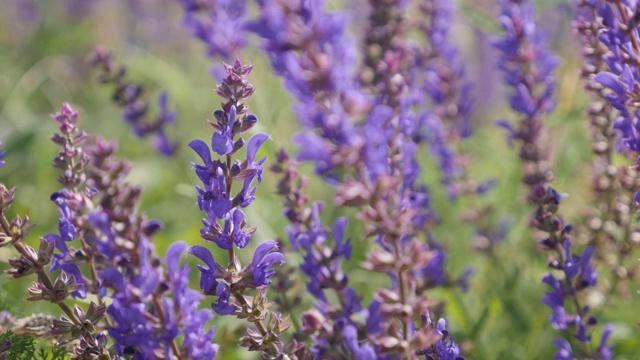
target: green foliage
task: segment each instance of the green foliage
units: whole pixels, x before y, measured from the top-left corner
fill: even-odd
[[[0,335],[0,344],[4,344],[7,340],[11,342],[11,346],[2,353],[0,357],[9,360],[26,360],[33,359],[36,349],[35,345],[36,341],[33,337],[15,335],[12,331],[8,331]]]
[[[63,360],[68,358],[67,353],[64,348],[52,348],[48,350],[43,349],[45,348],[40,348],[38,352],[38,356],[37,359],[40,360]]]
[[[64,360],[69,358],[66,349],[62,347],[54,348],[40,347],[36,350],[37,341],[35,338],[28,336],[23,336],[16,334],[9,330],[7,332],[0,334],[0,344],[5,344],[6,340],[11,342],[11,346],[3,352],[2,349],[2,345],[0,345],[0,359],[5,360],[29,360],[33,359],[38,360]]]

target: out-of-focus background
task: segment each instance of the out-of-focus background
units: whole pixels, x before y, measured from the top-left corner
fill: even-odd
[[[155,238],[156,251],[161,255],[172,242],[182,240],[199,245],[202,214],[197,207],[194,187],[198,182],[189,163],[200,160],[185,145],[194,138],[208,139],[213,131],[206,121],[220,105],[210,67],[221,64],[221,59],[207,59],[204,46],[192,37],[182,23],[182,10],[176,0],[0,0],[0,147],[7,150],[5,167],[0,172],[0,182],[18,188],[13,213],[28,214],[38,225],[31,233],[30,244],[36,244],[40,236],[56,231],[58,212],[49,195],[60,188],[52,161],[59,148],[48,139],[58,128],[50,117],[66,100],[81,111],[79,126],[91,134],[119,140],[119,155],[135,164],[128,181],[144,186],[141,210],[166,226]],[[549,359],[556,350],[551,340],[561,334],[551,328],[548,318],[550,311],[540,302],[548,287],[540,282],[547,269],[547,255],[537,250],[527,222],[533,209],[525,203],[526,188],[521,182],[521,171],[516,149],[507,147],[505,131],[493,125],[496,118],[517,119],[508,106],[500,74],[495,68],[497,52],[489,46],[489,39],[500,32],[495,1],[459,1],[452,32],[474,87],[474,135],[461,146],[473,157],[469,177],[480,180],[495,178],[499,184],[484,196],[451,202],[440,182],[436,163],[424,148],[425,179],[433,194],[433,206],[441,221],[434,231],[447,250],[446,268],[456,274],[471,266],[475,269],[467,293],[455,288],[430,291],[429,296],[446,302],[445,312],[451,332],[469,359]],[[570,195],[563,202],[561,212],[570,223],[580,224],[590,196],[590,149],[588,123],[584,112],[590,100],[578,75],[581,64],[579,44],[571,29],[573,4],[553,0],[536,3],[542,29],[548,31],[552,48],[565,60],[555,73],[558,81],[557,108],[547,121],[557,190]],[[137,139],[111,100],[112,87],[99,84],[85,59],[98,44],[114,52],[115,61],[126,66],[129,79],[145,85],[147,100],[155,107],[160,91],[168,91],[177,122],[166,129],[170,137],[180,142],[178,154],[170,159],[157,154],[148,139]],[[248,104],[260,120],[254,131],[265,131],[274,138],[263,147],[259,156],[267,156],[267,168],[281,146],[294,153],[291,136],[300,130],[291,108],[292,99],[274,76],[256,38],[251,38],[251,47],[240,54],[243,61],[256,65],[249,78],[257,89]],[[585,299],[602,324],[611,323],[616,327],[611,340],[617,359],[636,359],[640,350],[638,331],[638,283],[631,283],[628,296],[605,296],[599,286]],[[375,287],[389,286],[386,278],[368,273],[358,265],[372,244],[362,238],[354,210],[331,205],[329,186],[314,177],[309,190],[311,199],[328,202],[323,218],[328,225],[339,216],[350,216],[349,234],[353,237],[354,257],[344,265],[352,285],[363,295],[365,305],[371,300]],[[287,241],[281,200],[275,193],[276,176],[265,170],[264,182],[259,188],[256,201],[246,211],[250,225],[259,227],[250,247],[264,240],[281,238]],[[505,221],[511,224],[505,240],[491,257],[474,251],[474,227],[459,220],[467,210],[489,204],[494,207],[491,223]],[[216,342],[221,344],[220,359],[247,359],[252,357],[237,345],[244,323],[234,318],[217,316],[211,323],[216,327]],[[0,274],[1,295],[18,315],[59,311],[39,303],[26,303],[28,278],[18,282]],[[358,38],[366,20],[363,14],[365,0],[344,2],[330,1],[329,8],[348,12],[353,20],[351,29]],[[0,269],[8,269],[7,260],[15,255],[10,248],[1,248]],[[291,251],[287,266],[299,264],[301,255]],[[307,306],[312,303],[301,282],[298,288]],[[313,178],[312,167],[304,164],[302,172]],[[602,272],[599,281],[607,288],[608,274]],[[246,263],[252,251],[239,251]],[[197,288],[196,270],[193,266],[193,288]],[[603,326],[598,326],[594,336],[598,338]],[[295,273],[299,281],[305,280],[303,274]],[[576,243],[586,242],[578,236]]]

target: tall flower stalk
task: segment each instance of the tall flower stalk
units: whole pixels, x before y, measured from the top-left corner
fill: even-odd
[[[617,129],[624,121],[625,112],[618,109],[622,104],[614,105],[611,100],[611,92],[607,85],[610,72],[609,66],[613,65],[614,70],[622,64],[611,60],[607,43],[614,49],[618,49],[619,44],[613,44],[607,40],[612,35],[623,41],[630,40],[623,34],[617,34],[616,23],[623,24],[628,17],[612,17],[610,5],[599,2],[578,1],[579,9],[574,24],[583,46],[582,53],[584,60],[581,76],[585,82],[585,89],[592,93],[594,99],[586,112],[590,118],[594,156],[593,165],[594,176],[593,185],[593,205],[587,212],[587,229],[590,233],[590,243],[597,248],[596,256],[610,269],[613,279],[611,290],[616,290],[627,296],[630,294],[629,281],[636,275],[638,267],[631,255],[634,239],[640,239],[640,227],[632,220],[631,209],[636,206],[634,202],[635,195],[640,189],[640,177],[635,169],[619,164],[615,160],[616,150],[621,150],[620,142],[620,133]],[[615,7],[618,14],[632,11],[621,3]]]
[[[573,243],[571,233],[573,228],[557,214],[562,196],[549,185],[553,178],[546,146],[544,116],[554,109],[555,80],[551,72],[560,61],[548,50],[545,37],[536,27],[533,5],[527,1],[517,0],[502,0],[500,22],[505,32],[504,36],[494,42],[502,56],[499,65],[505,76],[505,81],[511,88],[511,108],[522,117],[516,128],[503,119],[497,123],[510,131],[510,140],[518,142],[520,150],[519,154],[523,167],[523,180],[529,189],[528,201],[537,208],[530,222],[543,247],[552,253],[548,264],[550,268],[562,273],[563,277],[549,273],[544,276],[543,281],[552,288],[543,298],[543,303],[553,311],[550,320],[554,329],[572,332],[580,347],[574,350],[566,338],[558,338],[553,342],[557,347],[556,358],[571,358],[576,350],[584,358],[610,359],[604,352],[592,350],[591,330],[597,319],[590,313],[590,306],[583,305],[584,293],[596,285],[597,277],[594,264],[589,263],[595,248],[589,247],[580,254],[572,253]],[[606,328],[600,348],[606,349],[606,340],[612,328]]]
[[[468,179],[464,179],[466,162],[461,153],[461,141],[472,134],[471,117],[473,102],[471,95],[471,86],[466,77],[465,68],[457,48],[451,42],[450,30],[453,18],[453,5],[450,1],[432,0],[418,1],[417,7],[421,16],[417,26],[426,41],[412,44],[415,63],[410,66],[410,79],[413,84],[411,93],[412,103],[423,112],[419,117],[422,131],[414,135],[419,139],[425,139],[429,144],[430,152],[438,159],[443,183],[448,186],[450,197],[455,198],[461,193],[474,192],[475,188]],[[423,100],[425,96],[430,100],[426,102]]]
[[[331,231],[321,224],[320,215],[324,205],[319,201],[308,205],[308,197],[306,193],[307,179],[299,175],[297,162],[289,158],[285,151],[281,150],[278,155],[277,163],[272,166],[272,171],[281,175],[277,190],[278,194],[282,196],[285,207],[284,214],[291,224],[286,230],[293,248],[303,253],[304,258],[300,268],[308,278],[307,289],[316,299],[315,310],[304,312],[302,332],[311,336],[315,342],[311,347],[311,353],[318,358],[344,358],[363,359],[375,357],[374,349],[367,343],[360,344],[358,340],[366,330],[363,324],[356,321],[356,316],[363,310],[360,298],[353,288],[349,286],[349,279],[343,270],[341,264],[342,259],[350,260],[352,251],[351,239],[344,239],[347,222],[347,218],[341,218],[336,221]],[[329,300],[333,294],[337,299],[337,304]],[[333,236],[333,242],[329,243],[330,231]]]
[[[427,326],[414,331],[414,323],[432,302],[417,290],[418,282],[441,270],[427,267],[433,256],[424,240],[417,239],[431,213],[427,188],[416,183],[419,168],[415,159],[419,148],[408,135],[413,123],[403,107],[407,78],[403,73],[408,54],[401,40],[403,14],[396,9],[391,21],[398,20],[397,33],[387,35],[392,41],[385,47],[377,44],[383,52],[370,62],[375,63],[360,80],[374,91],[360,87],[355,70],[355,60],[348,51],[351,41],[345,34],[345,19],[342,14],[325,12],[322,2],[260,2],[263,16],[249,25],[249,29],[266,39],[264,45],[274,68],[299,103],[295,106],[300,122],[307,131],[294,137],[302,147],[297,159],[316,163],[316,171],[336,186],[334,201],[338,206],[356,206],[365,225],[364,237],[374,239],[380,248],[373,248],[362,267],[390,275],[392,284],[389,289],[378,291],[369,311],[367,339],[373,342],[378,354],[396,354],[412,359],[417,351],[433,344],[438,339]],[[371,28],[375,28],[377,9],[373,9]],[[369,47],[378,40],[370,38]]]
[[[165,126],[175,122],[175,113],[168,108],[168,95],[165,91],[159,96],[158,103],[160,111],[154,118],[149,115],[149,105],[143,98],[145,88],[143,86],[126,80],[126,68],[113,62],[112,54],[103,48],[98,48],[89,56],[88,63],[99,71],[98,80],[104,84],[113,84],[115,88],[112,97],[114,102],[119,106],[124,108],[123,119],[131,124],[133,133],[137,138],[142,138],[148,135],[153,135],[153,144],[156,151],[166,156],[171,156],[177,151],[177,144],[169,139],[166,134]]]
[[[254,93],[254,87],[245,79],[254,66],[243,65],[238,58],[233,65],[224,64],[227,76],[217,88],[217,94],[226,100],[221,109],[214,112],[216,122],[209,122],[216,129],[211,138],[210,145],[199,139],[191,141],[189,145],[203,161],[203,165],[194,164],[195,171],[203,186],[198,186],[198,206],[206,214],[200,234],[205,241],[213,243],[227,252],[226,266],[219,265],[208,248],[198,245],[191,247],[189,252],[204,262],[206,266],[198,266],[201,273],[200,286],[205,295],[214,295],[218,298],[212,305],[213,310],[220,315],[234,315],[255,325],[255,329],[247,328],[247,335],[241,339],[241,345],[251,351],[259,351],[267,358],[295,357],[304,346],[294,341],[287,348],[280,338],[281,334],[290,327],[288,316],[283,318],[280,313],[268,310],[267,289],[276,270],[272,266],[284,263],[284,255],[278,251],[276,241],[263,242],[256,247],[251,262],[242,267],[235,250],[247,247],[256,228],[248,226],[248,222],[241,208],[246,208],[255,200],[256,184],[261,182],[264,159],[256,160],[258,150],[269,137],[266,133],[254,134],[247,143],[240,135],[250,130],[259,121],[255,115],[247,113],[248,107],[244,102]],[[246,156],[244,160],[232,159],[237,152],[246,145]],[[214,160],[211,154],[212,150],[222,158]]]

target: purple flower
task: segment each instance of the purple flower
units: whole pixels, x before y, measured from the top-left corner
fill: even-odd
[[[464,360],[464,358],[460,356],[460,350],[459,346],[455,344],[453,337],[449,336],[449,332],[446,328],[447,322],[442,318],[438,320],[436,327],[433,332],[441,338],[428,348],[419,351],[419,354],[424,356],[426,360],[438,359],[443,360]],[[432,326],[431,320],[427,315],[422,317],[423,326]]]
[[[227,125],[222,129],[216,132],[212,135],[211,146],[214,151],[220,155],[225,155],[231,153],[233,150],[234,146],[232,130],[235,124],[236,120],[236,107],[232,106],[230,111],[228,115]]]
[[[266,161],[266,157],[256,161],[255,160],[257,153],[261,147],[267,140],[271,138],[267,133],[258,133],[253,135],[247,144],[246,155],[246,167],[243,171],[245,175],[244,176],[242,189],[239,191],[238,196],[242,201],[238,200],[241,207],[245,208],[251,204],[255,199],[256,186],[252,187],[251,186],[255,178],[260,185],[262,178],[263,168],[262,164]],[[241,180],[240,176],[236,179]]]
[[[189,250],[189,254],[194,255],[205,263],[209,267],[204,267],[200,265],[197,266],[201,274],[200,283],[200,287],[203,291],[205,295],[212,295],[218,283],[217,279],[223,277],[225,273],[225,269],[215,262],[213,256],[209,250],[202,246],[194,245]]]
[[[605,328],[602,334],[600,344],[596,352],[600,359],[604,360],[608,360],[612,359],[614,354],[610,347],[608,347],[607,343],[611,334],[614,330],[613,326],[609,325],[605,327]]]
[[[420,49],[417,59],[417,66],[413,72],[416,76],[420,76],[419,71],[424,71],[424,91],[428,94],[436,108],[436,111],[449,140],[454,141],[458,138],[465,138],[470,136],[472,132],[471,119],[471,111],[473,107],[472,90],[471,85],[466,78],[466,71],[457,48],[451,41],[450,32],[454,9],[453,2],[445,0],[423,1],[420,5],[421,15],[428,20],[420,24],[420,28],[429,42],[429,49]]]
[[[75,250],[70,251],[66,243],[75,240],[77,234],[77,230],[71,221],[72,213],[70,208],[65,200],[64,195],[69,193],[65,191],[53,193],[50,198],[55,202],[58,207],[60,214],[58,221],[58,226],[59,234],[51,233],[44,236],[44,239],[49,242],[54,242],[55,246],[60,252],[53,255],[50,271],[62,270],[69,275],[74,277],[77,284],[85,284],[84,277],[77,264],[78,260],[74,259]],[[87,291],[84,285],[72,293],[73,297],[86,298]]]
[[[246,226],[245,217],[244,213],[238,209],[233,209],[225,214],[224,222],[224,226],[220,231],[218,226],[211,226],[205,221],[205,226],[209,226],[202,230],[213,229],[216,231],[212,236],[212,241],[216,243],[221,249],[228,250],[234,244],[239,248],[244,248],[249,242],[252,232],[245,230],[243,226]]]
[[[426,288],[436,287],[441,285],[445,283],[446,277],[444,267],[446,256],[445,252],[441,249],[434,249],[432,250],[435,254],[431,261],[415,275],[420,278]]]
[[[327,143],[318,135],[314,133],[308,132],[307,133],[295,134],[292,141],[300,145],[300,149],[296,158],[301,161],[313,161],[316,165],[316,172],[319,174],[324,174],[332,170],[336,165],[332,163],[331,156],[331,152],[329,151]]]
[[[180,323],[184,337],[182,347],[189,355],[193,359],[206,360],[210,360],[214,359],[218,349],[218,345],[212,343],[214,335],[213,328],[205,333],[205,327],[208,320],[213,317],[212,311],[206,309],[198,310],[198,304],[202,298],[201,294],[188,288],[189,278],[189,269],[187,265],[178,268],[181,255],[182,255],[187,247],[187,244],[183,242],[176,242],[167,249],[165,260],[169,282],[173,298],[178,305]]]
[[[554,339],[554,343],[557,347],[557,351],[554,357],[554,360],[575,360],[575,357],[573,355],[573,351],[569,342],[565,339],[561,338]]]
[[[560,59],[549,50],[545,35],[536,28],[534,7],[529,1],[515,0],[500,0],[501,12],[499,19],[505,34],[494,40],[493,45],[502,53],[498,66],[504,74],[504,80],[511,89],[510,104],[512,109],[523,115],[517,127],[509,125],[505,120],[498,121],[498,125],[509,130],[509,143],[515,140],[521,143],[520,156],[525,166],[525,175],[524,182],[530,186],[544,182],[551,177],[549,168],[546,162],[548,157],[546,146],[542,140],[544,135],[543,116],[553,110],[555,106],[554,94],[556,85],[552,71],[560,63]]]
[[[284,85],[295,97],[297,101],[294,108],[303,127],[317,130],[319,136],[336,146],[344,144],[351,146],[362,143],[360,136],[352,122],[353,114],[362,113],[368,108],[368,99],[359,88],[354,76],[356,62],[353,43],[345,34],[347,19],[342,14],[325,12],[323,1],[304,2],[300,1],[286,3],[275,1],[260,1],[260,18],[248,23],[246,28],[265,39],[264,47],[276,73],[283,77]],[[317,138],[306,135],[295,140],[304,146],[310,141],[313,149],[305,152],[301,157],[312,157],[318,160],[316,171],[320,174],[326,174],[334,165],[326,154]],[[314,148],[322,152],[314,152]]]
[[[360,344],[358,340],[358,335],[356,327],[347,323],[342,330],[342,335],[346,344],[350,351],[352,358],[357,359],[372,359],[376,358],[375,352],[371,345],[367,343]]]
[[[635,99],[639,84],[640,74],[636,66],[630,65],[629,59],[638,58],[637,39],[637,33],[630,33],[628,29],[633,29],[637,27],[635,16],[637,4],[625,1],[614,4],[600,1],[596,4],[597,14],[602,19],[594,19],[594,21],[601,20],[602,25],[597,37],[598,42],[605,45],[608,50],[602,57],[607,66],[600,67],[600,71],[593,80],[610,89],[604,96],[614,108],[620,111],[620,115],[613,126],[620,134],[617,145],[617,151],[628,150],[636,152],[640,151],[640,137],[638,133],[638,126],[639,108]]]
[[[158,98],[159,112],[153,119],[149,114],[149,104],[143,98],[144,90],[143,86],[129,82],[125,78],[126,71],[125,67],[117,65],[113,62],[111,53],[99,47],[89,58],[90,65],[99,69],[100,73],[98,77],[99,81],[104,84],[114,84],[113,101],[124,108],[123,119],[131,125],[133,134],[140,138],[153,134],[153,145],[158,152],[166,156],[172,156],[177,149],[177,144],[166,137],[165,126],[175,122],[176,114],[168,108],[168,93],[162,92]]]
[[[215,312],[222,316],[227,315],[233,314],[236,310],[235,306],[229,304],[230,296],[229,290],[226,284],[222,282],[219,282],[216,288],[216,294],[218,297],[217,302],[211,304],[212,307]]]
[[[280,266],[284,264],[284,255],[279,252],[271,252],[278,249],[277,243],[274,241],[268,241],[261,244],[256,248],[250,267],[253,273],[254,284],[258,287],[263,286],[267,286],[271,284],[269,278],[275,274],[275,269],[271,268],[274,265],[279,262]]]
[[[222,56],[225,60],[229,60],[236,56],[238,51],[245,46],[246,42],[245,34],[243,30],[243,25],[245,20],[246,6],[246,0],[211,0],[207,1],[189,0],[179,0],[185,12],[184,23],[194,36],[206,44],[208,56],[212,57],[217,56]]]
[[[3,150],[1,151],[0,152],[0,169],[5,165],[5,161],[3,159],[5,155],[6,151],[7,150]],[[1,145],[1,140],[0,143]]]
[[[566,313],[564,307],[565,296],[561,281],[557,279],[551,274],[546,274],[542,281],[552,287],[552,291],[545,293],[543,299],[543,303],[549,307],[553,312],[549,319],[550,319],[553,327],[558,330],[566,330],[568,326],[574,319],[567,314]]]
[[[366,120],[366,124],[363,129],[363,135],[367,140],[365,146],[365,157],[364,161],[367,167],[370,176],[374,180],[390,172],[389,164],[382,160],[388,158],[388,147],[395,133],[395,129],[389,125],[394,115],[394,109],[388,106],[382,105],[377,105],[371,112]]]

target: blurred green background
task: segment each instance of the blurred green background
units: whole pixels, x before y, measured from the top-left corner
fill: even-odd
[[[215,82],[209,74],[211,66],[221,62],[204,57],[204,46],[191,37],[181,23],[182,11],[177,2],[165,0],[113,1],[100,0],[30,1],[0,0],[0,140],[7,151],[5,167],[0,172],[0,183],[19,187],[12,213],[27,214],[39,225],[31,233],[30,244],[35,244],[40,236],[57,230],[57,209],[48,196],[60,188],[52,161],[58,149],[48,138],[57,130],[55,122],[48,117],[66,100],[81,111],[80,126],[89,133],[119,140],[119,156],[129,159],[134,165],[128,181],[144,186],[141,211],[163,222],[166,228],[155,237],[156,250],[161,255],[173,241],[184,240],[191,244],[202,243],[199,233],[201,213],[195,203],[197,178],[192,172],[190,162],[199,160],[185,145],[193,138],[208,139],[212,130],[206,121],[221,102],[214,92]],[[458,9],[452,31],[476,90],[475,135],[463,144],[463,150],[473,156],[469,177],[480,180],[496,178],[500,183],[485,196],[451,202],[439,182],[439,173],[431,156],[424,156],[424,180],[429,184],[441,222],[434,230],[448,251],[447,269],[456,275],[471,265],[475,270],[468,293],[457,289],[439,289],[428,293],[432,298],[446,302],[445,312],[452,334],[470,359],[549,359],[556,352],[551,339],[562,335],[549,325],[549,311],[540,301],[548,287],[540,282],[547,269],[547,255],[537,250],[527,222],[533,209],[525,204],[526,188],[520,183],[521,173],[516,150],[507,146],[505,133],[492,125],[497,118],[517,119],[506,104],[506,90],[500,84],[501,74],[494,70],[496,54],[487,44],[488,38],[499,31],[495,17],[497,10],[494,1],[457,1]],[[536,5],[554,48],[565,60],[556,72],[558,84],[558,107],[547,122],[558,191],[571,194],[562,204],[561,213],[569,223],[580,224],[590,197],[590,151],[588,121],[583,112],[590,101],[578,76],[581,61],[578,43],[571,30],[571,7],[558,1],[541,1]],[[146,85],[148,101],[154,105],[161,90],[169,91],[171,107],[177,111],[177,123],[168,128],[169,136],[181,143],[179,154],[171,159],[156,154],[148,141],[132,137],[129,126],[121,119],[121,110],[111,103],[111,87],[98,84],[84,59],[98,43],[115,52],[116,61],[127,66],[129,79]],[[270,70],[266,57],[256,49],[258,41],[252,37],[251,49],[241,53],[242,60],[256,65],[250,77],[257,91],[248,104],[261,121],[253,132],[264,131],[274,138],[263,147],[259,156],[267,156],[267,168],[280,147],[296,152],[290,137],[300,130],[291,108],[293,101]],[[607,288],[608,275],[601,266],[600,285],[585,298],[602,324],[611,323],[616,327],[611,340],[617,359],[637,359],[640,352],[638,334],[637,295],[602,297],[602,290]],[[383,288],[390,283],[386,278],[366,272],[358,266],[371,243],[360,236],[361,225],[353,218],[354,210],[332,206],[330,187],[314,178],[309,191],[312,199],[329,203],[322,219],[329,225],[339,216],[350,216],[349,234],[355,239],[353,261],[343,264],[352,284],[369,303],[373,294],[372,282]],[[275,193],[276,176],[266,171],[255,202],[246,211],[250,225],[259,227],[250,247],[268,239],[285,238],[281,200]],[[498,246],[493,257],[473,251],[474,226],[458,220],[467,209],[493,205],[492,223],[508,218],[512,223],[506,241]],[[231,317],[215,317],[216,341],[222,345],[218,359],[259,358],[236,345],[244,323]],[[23,302],[30,279],[15,281],[0,275],[3,296],[15,305],[12,310],[22,317],[37,312],[60,312],[43,304]],[[344,5],[341,1],[330,1],[331,9],[344,9],[354,17],[353,32],[363,30],[361,9],[365,3],[361,0]],[[7,260],[16,254],[4,247],[0,251],[1,269],[8,269]],[[291,252],[286,266],[296,266],[301,260],[300,254]],[[308,307],[313,301],[300,283],[297,288]],[[243,262],[249,260],[250,249],[239,252]],[[303,173],[311,178],[313,168],[304,164]],[[595,326],[596,345],[603,326]],[[192,287],[197,288],[195,266]],[[639,289],[637,281],[630,288]]]

